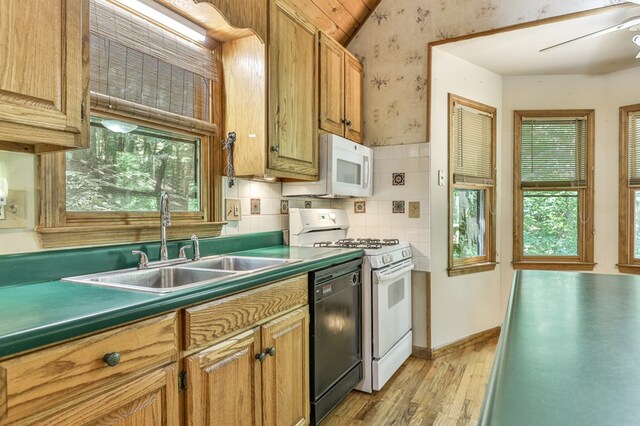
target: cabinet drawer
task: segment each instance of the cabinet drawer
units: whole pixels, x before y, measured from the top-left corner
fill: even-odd
[[[0,408],[4,407],[6,416],[10,419],[19,418],[80,393],[84,393],[105,385],[128,374],[175,358],[177,353],[177,339],[176,312],[168,314],[62,344],[4,361],[0,363]],[[104,359],[105,355],[118,352],[120,359],[116,365],[110,367]],[[3,423],[3,414],[0,410],[0,423]],[[115,356],[110,361],[115,362]]]
[[[230,333],[238,331],[263,321],[277,314],[307,304],[308,296],[307,275],[305,274],[249,291],[190,308],[185,310],[185,349],[190,350],[203,344],[212,342]]]

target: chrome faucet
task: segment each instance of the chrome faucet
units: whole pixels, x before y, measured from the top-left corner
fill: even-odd
[[[168,261],[168,256],[166,238],[166,227],[171,225],[171,219],[169,203],[169,197],[166,191],[162,191],[160,198],[160,208],[161,230],[161,240],[160,257],[160,261]]]

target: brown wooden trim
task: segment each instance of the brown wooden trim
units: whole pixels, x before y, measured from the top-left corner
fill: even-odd
[[[448,93],[448,165],[449,169],[448,204],[448,272],[449,276],[461,275],[495,269],[496,251],[496,210],[495,195],[497,183],[496,144],[497,127],[496,122],[497,109],[493,107],[467,98]],[[453,131],[452,115],[455,103],[481,111],[492,115],[492,130],[491,159],[493,167],[491,185],[483,184],[455,183],[453,172],[453,147],[452,143]],[[452,238],[453,232],[452,221],[453,199],[453,191],[457,188],[464,189],[483,190],[485,198],[484,214],[485,218],[485,256],[459,260],[453,260],[453,242]]]
[[[411,356],[422,359],[432,359],[432,353],[431,349],[417,346],[412,346],[412,351]]]
[[[0,420],[7,414],[7,378],[6,369],[0,367]]]
[[[348,46],[362,28],[367,21],[368,19],[375,10],[378,6],[379,6],[380,2],[379,0],[375,7],[371,8],[370,8],[365,3],[365,6],[367,6],[368,11],[361,22],[356,27],[353,31],[342,44],[344,47]]]
[[[0,141],[0,150],[6,151],[26,153],[32,154],[35,153],[35,146],[33,145],[24,144],[11,142]],[[65,149],[63,147],[57,149]]]
[[[559,261],[539,261],[526,260],[522,261],[514,261],[512,264],[514,270],[534,270],[575,271],[592,271],[597,264],[592,262],[573,262],[569,261],[565,262]]]
[[[514,269],[583,270],[592,270],[594,266],[594,198],[595,140],[595,110],[591,109],[565,110],[522,110],[514,111],[513,170],[513,262]],[[523,203],[525,191],[550,191],[552,188],[521,188],[520,160],[521,144],[521,124],[524,117],[578,117],[587,116],[587,136],[586,146],[587,152],[587,176],[586,187],[572,188],[558,188],[559,191],[576,191],[578,195],[578,216],[579,220],[578,237],[578,256],[560,257],[523,256]],[[582,219],[586,217],[586,224]]]
[[[498,264],[497,262],[482,262],[484,263],[479,263],[467,265],[458,265],[448,269],[448,274],[450,277],[463,275],[480,272],[490,271],[495,269]]]
[[[435,348],[431,349],[432,359],[434,359],[442,356],[479,343],[482,343],[499,335],[501,330],[501,326],[499,326],[477,333],[451,343]]]
[[[628,182],[629,174],[628,176],[629,162],[628,115],[632,112],[640,111],[640,104],[624,106],[619,108],[619,210],[618,263],[619,272],[636,274],[640,272],[640,265],[635,258],[635,240],[633,237],[635,231],[634,226],[635,219],[634,208],[634,195],[636,188],[630,187]]]
[[[40,243],[43,248],[67,247],[116,244],[120,243],[158,241],[160,237],[160,225],[155,224],[116,225],[45,227],[36,227]],[[189,238],[194,233],[200,237],[214,237],[219,236],[223,226],[227,222],[198,222],[190,223],[174,224],[167,228],[168,239],[172,240]]]

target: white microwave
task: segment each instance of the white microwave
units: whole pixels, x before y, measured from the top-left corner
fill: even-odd
[[[319,136],[319,180],[315,182],[286,182],[282,184],[282,196],[307,196],[329,198],[364,197],[370,197],[372,193],[372,186],[373,150],[363,145],[358,144],[337,135],[324,133]]]

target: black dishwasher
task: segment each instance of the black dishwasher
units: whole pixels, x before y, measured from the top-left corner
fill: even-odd
[[[310,366],[311,422],[316,425],[362,380],[361,319],[362,309],[361,270],[362,260],[358,259],[322,270],[311,272],[309,277],[311,318]]]

